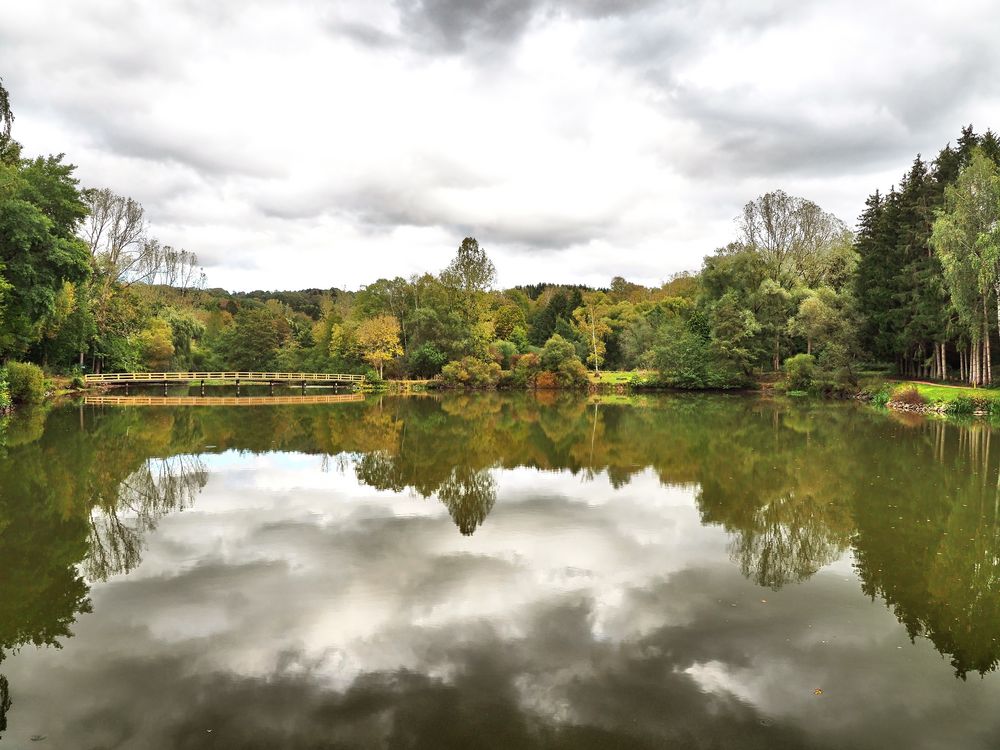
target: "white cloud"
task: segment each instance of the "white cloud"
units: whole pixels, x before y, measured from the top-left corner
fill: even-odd
[[[13,95],[16,134],[30,153],[66,151],[86,185],[108,186],[142,200],[162,241],[200,253],[212,285],[239,288],[357,287],[380,276],[440,270],[466,233],[475,235],[495,259],[503,284],[549,281],[607,283],[613,274],[657,284],[674,271],[698,267],[702,256],[732,238],[732,218],[746,200],[774,187],[808,196],[852,223],[870,192],[894,182],[918,150],[930,157],[971,120],[981,129],[1000,122],[1000,86],[993,75],[1000,55],[989,34],[1000,11],[978,0],[944,6],[893,2],[875,7],[856,1],[753,5],[728,2],[564,3],[542,0],[457,4],[445,0],[338,4],[335,11],[309,0],[290,4],[165,2],[137,7],[118,0],[82,4],[64,0],[20,0],[8,8],[0,35],[0,74]]]

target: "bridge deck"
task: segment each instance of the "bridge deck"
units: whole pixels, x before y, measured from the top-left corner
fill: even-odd
[[[143,383],[189,382],[194,381],[258,382],[269,383],[285,382],[296,383],[364,383],[365,375],[349,374],[266,372],[217,372],[139,372],[88,374],[83,377],[86,384]]]
[[[84,396],[84,404],[100,406],[254,406],[301,405],[364,402],[364,394],[346,394],[339,395],[283,397],[279,396],[255,397],[154,397],[132,396]]]

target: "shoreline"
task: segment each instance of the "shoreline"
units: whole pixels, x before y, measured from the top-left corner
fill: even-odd
[[[791,397],[773,387],[773,381],[758,381],[755,387],[725,389],[688,389],[628,382],[591,382],[586,387],[574,388],[474,388],[447,386],[436,380],[424,379],[420,380],[386,380],[379,383],[371,383],[360,389],[359,393],[384,392],[399,394],[493,391],[498,392],[575,392],[588,395],[622,396],[660,394],[698,394],[776,396]],[[829,401],[854,401],[879,409],[902,413],[959,418],[986,417],[992,415],[991,404],[995,399],[1000,405],[1000,399],[978,396],[973,397],[961,396],[966,402],[961,410],[955,410],[954,401],[948,402],[936,400],[918,403],[890,399],[882,405],[874,403],[875,395],[870,389],[859,389],[852,394],[836,395],[809,394],[807,398]],[[56,387],[47,393],[44,402],[49,403],[69,397],[91,393],[104,394],[117,389],[113,386],[101,385],[80,389],[67,388],[57,381]],[[0,412],[0,416],[11,416],[18,411],[17,405],[12,405],[10,409]],[[910,381],[894,381],[897,386],[906,386]],[[938,384],[924,383],[932,387]]]

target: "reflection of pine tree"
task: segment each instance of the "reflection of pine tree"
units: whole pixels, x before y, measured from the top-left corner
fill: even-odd
[[[873,496],[892,498],[893,503],[859,503],[856,512],[855,560],[866,595],[882,598],[906,629],[910,638],[927,637],[939,652],[950,656],[956,675],[964,679],[968,672],[989,673],[1000,667],[1000,471],[990,425],[976,422],[965,426],[933,421],[919,427],[923,440],[918,458],[926,469],[913,477],[905,475],[909,462],[900,467],[884,467],[882,478],[892,472],[897,481],[876,483],[871,490]],[[900,487],[902,476],[908,483]]]
[[[199,456],[179,455],[164,459],[148,459],[120,484],[115,502],[108,507],[96,506],[90,514],[89,551],[84,564],[86,575],[92,580],[106,580],[112,575],[129,572],[139,564],[145,535],[155,529],[159,520],[171,512],[183,510],[193,505],[194,499],[207,482],[207,472]]]
[[[0,673],[0,733],[4,732],[7,728],[7,713],[12,706],[12,702],[9,696],[9,687],[7,678]],[[1,739],[3,734],[0,734]]]
[[[471,535],[485,520],[494,505],[496,498],[496,484],[491,472],[487,470],[473,470],[463,467],[456,467],[438,490],[438,498],[446,507],[453,520],[463,535]]]

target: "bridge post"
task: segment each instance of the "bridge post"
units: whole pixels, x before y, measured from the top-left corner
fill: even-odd
[[[301,391],[304,396],[306,392],[306,381],[302,379],[301,386]]]
[[[274,394],[274,382],[270,380],[269,385],[269,392],[272,397]]]
[[[240,394],[240,381],[237,377],[236,382],[236,395],[239,396]]]
[[[126,396],[129,395],[129,385],[127,381],[125,383],[125,394]]]
[[[205,386],[204,379],[202,379],[200,385],[200,395],[203,396],[205,395]]]
[[[164,380],[162,388],[163,395],[165,398],[168,394],[168,383]]]

